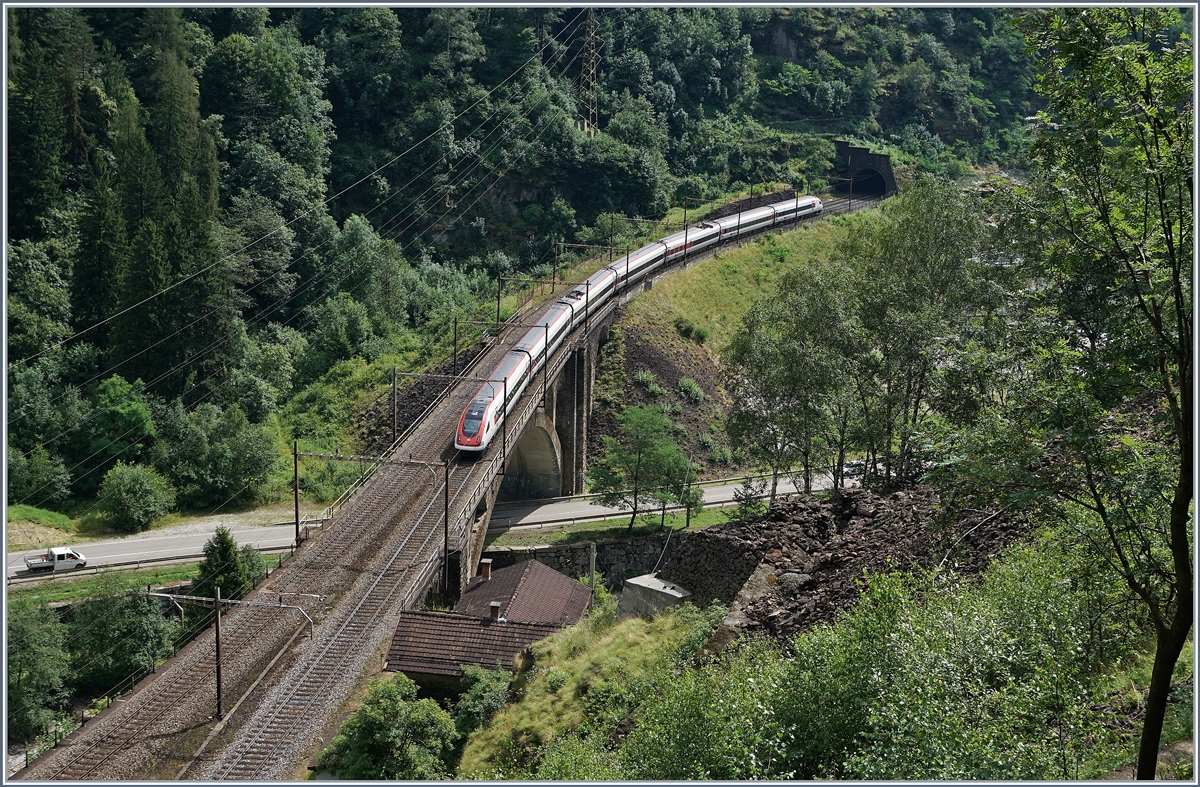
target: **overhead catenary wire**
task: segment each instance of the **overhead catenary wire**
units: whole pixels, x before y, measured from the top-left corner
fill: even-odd
[[[127,431],[121,435],[118,436],[120,437],[124,437],[133,430],[131,429],[127,429]],[[484,193],[485,193],[488,191],[490,191],[492,186],[487,186],[489,187],[485,188]],[[218,505],[216,510],[220,510],[224,503],[220,505]],[[127,450],[127,447],[131,447],[133,445],[131,444],[129,445],[127,445],[126,448]],[[93,455],[91,456],[96,456],[96,452],[95,452],[91,454]],[[111,440],[109,444],[113,444]],[[545,131],[545,127],[544,126],[544,130],[541,131]],[[476,199],[476,202],[478,202],[478,199]],[[234,496],[235,498],[236,496],[236,492]],[[207,394],[206,394],[205,397],[209,395]],[[344,281],[344,276],[343,279],[342,281]],[[228,503],[228,500],[225,502]],[[540,135],[539,133],[539,137],[540,139]],[[482,197],[482,193],[481,196],[479,197]],[[528,137],[528,132],[527,135]],[[101,451],[103,450],[102,448]],[[134,428],[136,428],[135,426]],[[89,458],[91,458],[90,456]],[[231,497],[230,499],[232,499]],[[494,184],[493,185],[494,187]]]
[[[294,217],[283,225],[284,229],[360,185],[413,151],[418,147],[442,132],[446,126],[459,119],[515,76],[523,71],[527,65],[540,56],[554,39],[551,38],[536,52],[511,74],[448,121],[444,122],[426,136],[355,182],[313,207]],[[276,228],[208,266],[192,273],[136,303],[21,360],[27,362],[83,335],[127,312],[139,307],[221,264],[233,256],[278,233],[281,228]],[[582,9],[567,27],[575,23],[583,13]]]
[[[124,398],[104,408],[99,408],[80,421],[49,439],[41,442],[34,448],[24,453],[26,458],[39,448],[53,443],[91,421],[147,389],[177,372],[187,367],[210,351],[224,344],[234,337],[228,336],[212,343],[186,359],[160,374],[149,382],[143,384],[140,391],[130,391]],[[333,269],[327,269],[326,271],[310,280],[304,287],[296,288],[285,297],[278,300],[252,317],[251,321],[261,320],[266,314],[279,308],[302,294],[310,288],[333,273]],[[340,284],[360,269],[356,266],[350,269],[336,284]],[[204,384],[207,380],[201,380],[188,389],[186,393]],[[431,210],[427,207],[414,221],[418,221]],[[310,317],[300,327],[305,327],[314,319]],[[468,207],[473,207],[483,195],[481,195]],[[444,219],[450,211],[446,211],[438,220]],[[46,485],[30,494],[34,494]],[[91,456],[96,456],[98,451]],[[532,132],[532,128],[526,135]],[[490,186],[485,191],[490,190]]]
[[[115,371],[126,363],[138,357],[173,337],[177,336],[198,323],[218,313],[224,311],[220,307],[214,308],[194,319],[190,322],[171,333],[160,338],[152,344],[125,358],[111,365],[104,370],[95,374],[91,378],[76,386],[77,388],[82,387],[108,375]],[[441,163],[447,160],[448,154],[443,152],[442,156],[432,162],[420,173],[410,178],[407,183],[397,187],[387,196],[362,215],[369,215],[391,200],[396,195],[415,183],[432,169]],[[259,281],[250,286],[244,288],[241,292],[244,295],[253,291],[259,287],[272,281],[275,275],[274,273],[263,278]],[[411,200],[405,209],[410,208],[419,200],[437,189],[432,183],[419,195]],[[331,237],[324,240],[312,248],[308,249],[309,252],[317,251],[332,242],[335,239]],[[480,126],[491,120],[502,111],[498,107],[480,121]],[[227,260],[245,251],[250,246],[247,245],[225,256],[219,262]],[[23,363],[37,357],[47,350],[54,348],[46,348],[42,351],[21,361]],[[25,417],[25,413],[20,413],[9,423],[14,423],[18,422]],[[65,393],[65,391],[48,400],[51,404],[61,398]],[[530,75],[529,82],[534,84],[538,79],[538,75]],[[485,139],[487,139],[501,127],[497,126],[490,131]],[[466,113],[467,110],[465,110],[449,122],[452,122]],[[269,233],[254,241],[257,242],[271,236]],[[527,61],[514,75],[524,68],[531,61]],[[32,451],[28,451],[23,455],[27,457]],[[503,81],[506,82],[513,76],[511,75]],[[191,276],[197,275],[204,271],[199,271]],[[64,342],[69,341],[71,337],[62,341]],[[119,315],[112,315],[109,319]],[[346,192],[343,190],[339,195]]]
[[[208,347],[204,348],[160,375],[150,382],[142,385],[141,390],[130,391],[127,395],[120,400],[103,408],[99,408],[80,421],[48,439],[40,442],[33,448],[28,451],[24,452],[23,456],[28,457],[39,447],[43,447],[55,442],[70,433],[102,414],[124,402],[178,371],[184,368],[205,355],[211,350],[224,344],[228,339],[215,343],[211,343]],[[296,288],[285,297],[279,299],[274,303],[262,310],[250,319],[251,322],[260,320],[268,313],[272,312],[286,304],[310,289],[317,283],[321,281],[334,272],[330,269],[312,278],[305,286]],[[215,313],[220,310],[214,309],[177,330],[172,334],[161,339],[150,347],[156,346],[172,336],[179,334],[199,321]],[[431,186],[426,188],[425,192],[409,203],[409,207],[422,197],[435,187]],[[407,226],[410,226],[429,213],[430,208],[427,207],[416,219]],[[338,281],[339,284],[359,269],[356,265],[348,274]],[[330,242],[330,240],[326,240],[313,249],[318,248]],[[388,196],[384,201],[391,198],[397,192],[393,192],[393,194]],[[56,400],[64,394],[60,394],[54,399]],[[106,372],[92,378],[103,376]],[[445,213],[439,218],[445,218]],[[197,385],[188,390],[194,390]],[[495,128],[488,136],[495,132]],[[23,416],[18,416],[17,421]]]
[[[488,188],[484,189],[484,193],[485,193],[490,190],[491,187],[489,186]],[[217,510],[225,505],[225,503],[223,503],[217,507]],[[120,436],[125,436],[126,433],[127,435],[129,431],[131,431],[132,430],[127,430],[127,432]],[[125,450],[129,447],[132,447],[133,444],[131,442],[131,444],[127,446]],[[478,199],[477,197],[476,203],[480,197],[481,199],[482,197],[482,193]],[[527,134],[532,132],[532,128],[530,132],[527,132],[526,136],[527,136],[529,135]],[[235,493],[234,497],[236,497],[236,494],[238,493]],[[543,128],[543,133],[545,129],[546,128]],[[539,139],[541,135],[539,133]],[[226,503],[229,502],[227,499]],[[443,214],[443,218],[444,216],[446,214]],[[343,281],[344,279],[346,277],[343,277]],[[523,155],[522,157],[519,158],[523,158]],[[474,189],[475,188],[471,189],[474,190]],[[474,204],[473,202],[472,205]],[[102,448],[101,450],[103,450]],[[243,488],[245,488],[244,486]],[[232,499],[231,497],[230,499]],[[206,395],[207,397],[207,394]],[[111,445],[111,442],[110,443]],[[93,455],[94,457],[94,454]]]
[[[128,430],[119,437],[122,437],[127,436],[129,432],[133,430]],[[225,503],[221,503],[215,510],[218,510],[225,505]],[[486,193],[491,187],[489,186],[488,188],[484,189],[484,193]],[[523,156],[520,156],[518,160],[521,158],[523,158]],[[132,444],[126,447],[132,447]],[[482,198],[482,194],[481,193],[480,198]],[[546,128],[543,128],[543,133],[545,129]],[[204,396],[207,397],[208,393]],[[541,135],[539,133],[539,139]],[[478,201],[478,197],[476,201],[477,203]],[[344,276],[342,280],[344,280],[345,277]],[[95,452],[94,454],[91,456],[95,456]],[[525,135],[528,136],[528,133]],[[472,205],[474,204],[476,203],[472,203]],[[110,444],[111,446],[111,442],[110,440]],[[236,497],[236,493],[234,496]],[[228,501],[227,499],[226,504]],[[445,215],[444,213],[443,216]],[[104,449],[99,449],[102,450]]]

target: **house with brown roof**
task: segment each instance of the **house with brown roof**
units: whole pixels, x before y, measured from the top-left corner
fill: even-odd
[[[469,581],[455,609],[456,614],[480,617],[490,616],[490,604],[500,602],[498,616],[508,621],[524,623],[549,623],[561,628],[573,624],[582,618],[591,600],[591,589],[536,560],[528,560],[494,571],[490,571],[490,559],[481,561],[481,573]]]
[[[489,669],[500,667],[513,671],[516,657],[534,643],[582,619],[591,599],[591,590],[584,585],[534,560],[526,561],[491,572],[489,559],[481,562],[481,574],[470,581],[453,613],[407,611],[402,613],[393,637],[385,666],[385,670],[405,673],[427,691],[436,694],[454,694],[461,690],[462,664],[476,664]]]

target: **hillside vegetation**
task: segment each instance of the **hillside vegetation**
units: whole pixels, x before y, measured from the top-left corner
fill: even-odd
[[[722,382],[720,359],[750,306],[772,294],[787,272],[801,265],[833,262],[838,246],[874,221],[872,210],[859,214],[829,218],[776,234],[767,234],[740,246],[723,249],[686,269],[675,272],[629,302],[614,324],[614,339],[602,348],[589,450],[599,450],[601,436],[615,433],[615,416],[623,406],[647,404],[665,407],[680,428],[677,440],[696,462],[701,478],[729,476],[740,468],[752,466],[743,451],[736,451],[723,427],[730,402]],[[686,392],[684,380],[695,382],[703,398]]]
[[[678,675],[636,709],[619,734],[597,735],[583,728],[540,749],[536,775],[546,778],[694,779],[699,778],[1072,779],[1098,777],[1134,760],[1140,778],[1153,778],[1160,746],[1191,733],[1193,592],[1192,368],[1192,221],[1187,183],[1192,167],[1192,62],[1191,42],[1175,12],[1145,9],[1063,10],[1033,15],[1023,24],[1028,43],[1038,49],[1040,112],[1031,178],[970,191],[944,180],[918,177],[824,258],[798,259],[773,289],[746,309],[720,359],[732,407],[727,422],[749,455],[778,474],[801,462],[805,484],[826,461],[841,482],[850,451],[862,451],[861,483],[906,501],[906,486],[925,480],[943,495],[929,520],[907,504],[893,511],[922,538],[950,540],[961,515],[1019,522],[1023,541],[985,553],[990,565],[977,582],[949,558],[972,530],[947,545],[944,558],[906,576],[870,566],[856,604],[828,625],[806,623],[822,600],[855,595],[837,569],[886,559],[876,538],[856,539],[880,511],[864,499],[836,527],[836,547],[759,544],[762,566],[785,571],[745,615],[766,631],[799,633],[770,640],[745,637],[712,661]],[[745,568],[748,545],[737,554],[721,552],[696,565]],[[664,399],[667,385],[634,372],[649,397]],[[795,509],[814,509],[803,499],[770,509],[769,523]],[[719,540],[719,526],[687,545]],[[1192,777],[1190,762],[1163,775]],[[627,354],[632,342],[627,326],[619,338]]]
[[[1023,77],[1009,80],[1002,106],[984,96],[1011,73],[1028,74],[1027,60],[979,56],[1008,48],[1014,29],[1005,13],[974,11],[835,12],[752,9],[579,9],[199,8],[12,8],[8,12],[9,154],[26,172],[10,183],[8,227],[8,501],[103,521],[106,527],[139,530],[169,510],[215,512],[275,500],[287,493],[291,441],[305,450],[364,450],[364,420],[387,390],[392,370],[425,371],[448,358],[450,320],[488,318],[497,275],[549,275],[556,241],[599,244],[635,242],[626,216],[678,219],[682,208],[774,180],[813,191],[828,187],[835,157],[829,138],[766,127],[764,121],[840,117],[837,129],[891,147],[896,139],[954,140],[958,159],[998,161],[999,149],[982,143],[1011,132],[1030,97]],[[355,469],[306,459],[301,470],[301,489],[315,501],[333,499],[354,477]],[[577,121],[589,111],[581,74],[590,29],[596,38],[598,134]],[[940,171],[949,162],[925,151],[912,165]]]
[[[540,643],[513,703],[468,738],[458,774],[470,778],[601,779],[798,778],[907,779],[1074,779],[1099,777],[1133,758],[1134,739],[1129,702],[1147,685],[1145,639],[1129,627],[1110,576],[1096,576],[1076,562],[1083,556],[1049,531],[1028,544],[1014,548],[973,583],[939,572],[872,576],[858,604],[838,620],[784,641],[746,637],[722,655],[685,658],[708,631],[699,621],[719,619],[716,607],[706,617],[689,607],[669,609],[651,620],[627,619],[605,630],[588,621]],[[1187,660],[1178,665],[1167,742],[1188,734],[1192,674]]]
[[[490,723],[467,738],[458,773],[469,778],[528,778],[538,775],[544,748],[582,734],[601,740],[625,726],[628,718],[652,695],[667,685],[673,676],[710,637],[725,612],[718,604],[703,613],[690,606],[668,610],[651,620],[636,617],[614,622],[611,601],[592,611],[586,620],[535,645],[532,654],[517,674],[514,690],[520,699],[493,717]],[[539,778],[565,778],[543,775]]]
[[[677,220],[680,209],[774,180],[814,193],[836,184],[832,131],[895,154],[904,188],[870,216],[834,220],[727,251],[632,303],[601,355],[588,484],[637,510],[695,501],[694,471],[748,465],[771,471],[770,491],[747,489],[742,503],[776,517],[777,479],[792,472],[808,491],[824,471],[900,502],[917,483],[936,490],[937,507],[898,506],[892,513],[925,549],[921,571],[869,554],[874,507],[866,496],[820,539],[738,557],[787,569],[745,616],[784,637],[744,637],[716,656],[699,655],[724,610],[683,608],[650,620],[612,621],[610,605],[539,647],[511,686],[498,670],[470,687],[451,717],[400,679],[378,686],[329,756],[342,764],[397,763],[387,775],[464,773],[476,776],[666,780],[704,778],[1077,779],[1135,761],[1139,777],[1154,778],[1160,744],[1191,733],[1194,552],[1193,12],[1169,8],[951,9],[599,9],[434,8],[175,9],[9,8],[9,159],[24,165],[8,196],[8,501],[41,521],[142,530],[176,509],[212,512],[274,500],[288,492],[288,447],[358,449],[366,440],[361,422],[387,388],[392,370],[428,370],[447,358],[451,319],[491,318],[497,276],[549,274],[556,243],[639,245],[631,217]],[[114,582],[84,605],[96,631],[79,642],[46,604],[18,595],[9,616],[9,731],[29,738],[65,728],[72,690],[107,691],[155,666],[180,634],[157,606]],[[936,555],[959,522],[1014,523],[1011,547],[984,550],[969,572]],[[331,499],[357,468],[305,462],[299,486],[311,499]],[[411,752],[393,732],[409,713],[430,722],[432,748]],[[819,626],[804,623],[820,599],[857,600]],[[970,167],[996,164],[991,180],[966,189],[957,177]],[[597,46],[597,83],[581,83],[586,40]],[[585,125],[594,86],[598,129]]]

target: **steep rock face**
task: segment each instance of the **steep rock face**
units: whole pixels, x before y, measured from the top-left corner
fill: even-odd
[[[691,590],[699,605],[714,599],[730,604],[756,569],[766,577],[767,591],[741,595],[737,627],[783,638],[833,620],[860,598],[862,581],[891,570],[908,571],[939,565],[967,575],[981,571],[1003,549],[1028,532],[1026,527],[1009,519],[1003,512],[967,512],[952,522],[935,515],[939,496],[928,486],[881,495],[862,489],[841,490],[829,504],[803,494],[780,502],[762,517],[717,526],[695,533],[671,556],[659,576]]]

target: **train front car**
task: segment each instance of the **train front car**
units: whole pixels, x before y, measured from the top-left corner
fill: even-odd
[[[460,420],[454,443],[456,449],[469,452],[482,452],[487,446],[491,439],[485,439],[486,423],[491,421],[491,405],[497,398],[490,383],[486,383],[480,390],[464,412]]]
[[[526,353],[514,350],[509,352],[493,371],[487,381],[481,387],[464,412],[455,439],[455,447],[460,450],[480,452],[486,449],[500,430],[505,416],[505,397],[510,404],[518,399],[528,382],[530,365]],[[476,417],[481,421],[480,425],[475,424]]]

